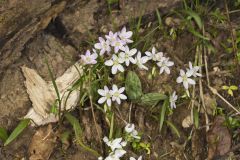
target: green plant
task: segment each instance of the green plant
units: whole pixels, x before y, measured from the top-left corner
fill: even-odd
[[[222,85],[222,89],[227,91],[227,93],[231,96],[233,96],[233,91],[239,90],[238,89],[238,87],[234,85],[228,86],[224,85],[223,87]]]

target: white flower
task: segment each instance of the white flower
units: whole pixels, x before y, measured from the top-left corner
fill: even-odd
[[[185,73],[185,71],[181,69],[180,71],[180,75],[177,79],[177,83],[183,83],[185,89],[188,90],[189,86],[190,83],[190,85],[194,85],[197,83],[192,79],[188,77],[191,77],[192,73],[189,72]]]
[[[124,100],[128,99],[127,98],[126,95],[122,94],[124,92],[125,88],[126,87],[121,87],[119,90],[118,87],[114,84],[111,91],[112,97],[112,101],[115,101],[119,104],[121,104],[121,99]]]
[[[103,55],[106,51],[108,54],[111,50],[110,43],[107,39],[106,41],[101,37],[99,37],[99,43],[96,43],[94,46],[95,48],[100,50],[100,55]]]
[[[104,64],[108,66],[112,66],[111,72],[113,73],[111,74],[115,74],[118,72],[116,71],[124,72],[124,69],[122,65],[120,64],[124,62],[124,60],[123,59],[118,57],[115,55],[113,55],[111,59],[106,61]]]
[[[111,30],[108,35],[105,35],[105,36],[110,43],[111,45],[112,43],[112,42],[116,41],[118,35],[116,34],[118,33],[113,33]]]
[[[96,53],[91,54],[89,50],[87,50],[85,54],[86,55],[81,55],[81,59],[84,64],[95,64],[98,62],[96,60],[98,56]]]
[[[125,154],[126,154],[126,151],[122,149],[118,149],[113,152],[111,152],[105,160],[120,160],[121,157]]]
[[[132,56],[136,54],[137,53],[137,49],[134,48],[134,49],[129,50],[129,47],[127,46],[125,46],[125,48],[124,52],[120,52],[119,56],[123,59],[127,67],[128,65],[129,67],[130,62],[133,63],[135,63],[135,60]]]
[[[130,157],[130,159],[128,160],[142,160],[142,156],[141,156],[137,159],[133,158],[135,157]]]
[[[122,42],[122,40],[117,38],[117,39],[111,42],[111,44],[114,48],[114,52],[117,53],[118,53],[119,49],[120,50],[124,51],[125,49],[124,44],[125,44],[123,40]]]
[[[128,133],[132,133],[135,129],[135,125],[130,123],[128,123],[125,127],[125,131]]]
[[[203,76],[199,73],[198,72],[200,68],[199,66],[195,66],[193,67],[191,62],[189,62],[189,69],[187,69],[187,72],[190,72],[188,73],[193,75],[193,77],[200,77]]]
[[[170,61],[169,62],[169,58],[162,58],[164,59],[156,64],[160,67],[160,73],[161,75],[164,71],[168,74],[170,74],[170,68],[168,68],[174,65],[174,62]]]
[[[137,130],[135,130],[135,125],[133,124],[128,123],[125,127],[125,132],[126,132],[131,136],[136,139],[141,139],[140,135],[139,137],[138,134]]]
[[[103,157],[98,157],[98,160],[103,160]]]
[[[145,65],[142,65],[144,64],[148,61],[148,57],[147,56],[143,56],[142,58],[141,53],[140,51],[139,51],[135,60],[135,64],[141,69],[149,70],[148,69]]]
[[[117,33],[119,34],[117,35],[121,38],[120,39],[126,43],[132,43],[133,41],[129,38],[131,38],[133,33],[131,32],[133,31],[128,31],[127,33],[126,28],[127,27],[123,27],[121,31]]]
[[[104,137],[103,140],[107,146],[109,146],[113,152],[117,149],[122,149],[123,146],[124,148],[127,144],[127,142],[123,141],[122,142],[122,138],[117,138],[111,141],[106,137]]]
[[[172,95],[171,95],[169,99],[170,103],[170,107],[173,109],[174,108],[176,108],[176,104],[175,104],[178,98],[177,94],[176,96],[176,91],[174,91]]]
[[[104,89],[98,89],[98,93],[102,96],[98,101],[99,104],[101,104],[105,102],[106,101],[108,106],[110,107],[112,102],[111,99],[112,97],[111,92],[106,85],[105,87],[104,85]]]
[[[160,52],[156,53],[156,50],[154,46],[152,49],[152,52],[146,51],[145,53],[149,58],[149,60],[157,61],[161,61],[163,57],[163,52]]]

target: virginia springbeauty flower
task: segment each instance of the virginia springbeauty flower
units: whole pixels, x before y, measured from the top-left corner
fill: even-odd
[[[141,69],[143,69],[148,70],[148,69],[144,64],[149,60],[147,56],[143,56],[142,58],[141,53],[139,50],[137,56],[135,60],[135,64]]]
[[[166,72],[168,74],[170,74],[170,68],[168,68],[174,65],[174,62],[170,61],[169,62],[169,58],[162,58],[164,59],[156,64],[160,67],[160,74],[163,74],[161,73]]]
[[[114,48],[114,52],[117,53],[118,53],[119,49],[120,50],[124,51],[125,49],[124,45],[125,43],[125,42],[118,38],[117,39],[111,42],[111,44]]]
[[[136,139],[141,139],[139,135],[138,137],[138,133],[136,129],[135,130],[135,125],[133,124],[128,123],[125,127],[125,132],[127,133],[132,137]]]
[[[119,38],[126,43],[132,43],[133,41],[129,38],[131,38],[133,33],[131,32],[133,31],[126,31],[126,27],[123,27],[121,31],[119,32],[118,33]]]
[[[122,149],[116,149],[115,151],[110,153],[105,159],[106,160],[120,160],[121,157],[125,154],[126,154],[126,151]]]
[[[183,83],[184,88],[187,90],[188,90],[190,84],[191,85],[195,85],[196,83],[193,79],[189,78],[192,76],[192,73],[189,72],[185,73],[185,71],[181,69],[180,71],[180,75],[177,79],[177,83]]]
[[[108,54],[111,50],[110,43],[107,39],[106,41],[101,37],[99,37],[99,43],[96,43],[94,46],[95,48],[100,50],[100,55],[103,55],[106,51]]]
[[[113,33],[111,30],[108,35],[105,35],[106,39],[110,42],[111,46],[113,42],[115,42],[118,37],[118,34],[117,33]]]
[[[98,62],[96,60],[98,56],[96,53],[91,54],[89,50],[87,50],[85,54],[86,55],[80,55],[81,57],[82,62],[85,64],[95,64]]]
[[[169,99],[170,103],[170,107],[173,108],[171,109],[176,108],[176,104],[175,104],[178,98],[177,94],[176,96],[176,91],[174,91],[172,95],[171,94]]]
[[[110,141],[107,137],[104,137],[103,140],[104,141],[106,145],[110,147],[112,151],[115,151],[117,149],[122,149],[123,146],[124,148],[127,144],[127,142],[123,141],[122,142],[122,138],[117,138],[113,140]]]
[[[124,69],[122,65],[120,64],[124,62],[124,61],[123,59],[118,57],[117,55],[113,55],[111,59],[106,61],[104,64],[108,66],[112,66],[111,72],[113,73],[111,74],[115,74],[118,72],[116,71],[124,72]]]
[[[133,157],[132,158],[131,156],[129,160],[142,160],[142,156],[141,156],[137,159]]]
[[[125,46],[125,48],[124,52],[120,52],[119,56],[123,59],[127,67],[128,65],[129,67],[130,62],[134,64],[135,62],[135,60],[132,56],[136,54],[137,53],[137,49],[134,48],[132,49],[130,51],[128,46]]]
[[[201,69],[200,68],[199,66],[194,66],[194,68],[191,62],[189,62],[189,69],[187,69],[187,73],[188,71],[190,75],[191,73],[193,77],[200,77],[203,76],[199,73],[197,72]]]
[[[102,96],[98,101],[99,104],[101,104],[105,102],[107,102],[107,104],[110,108],[112,102],[111,97],[112,99],[112,95],[111,92],[107,86],[104,86],[104,89],[98,89],[98,93]]]
[[[149,60],[157,61],[161,61],[163,57],[163,53],[161,52],[157,52],[156,54],[156,49],[154,46],[152,49],[152,52],[147,51],[144,53],[148,56]]]
[[[122,88],[118,89],[117,85],[114,84],[111,91],[112,99],[112,101],[115,101],[119,104],[121,104],[121,99],[124,100],[128,99],[127,98],[127,96],[123,94],[123,93],[125,89],[125,87],[120,87]]]

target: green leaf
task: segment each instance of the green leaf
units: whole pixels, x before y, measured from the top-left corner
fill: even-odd
[[[4,144],[4,146],[7,146],[9,144],[18,137],[23,130],[27,127],[30,122],[30,119],[25,119],[21,120],[17,127],[16,127],[7,139]]]
[[[238,90],[238,87],[234,85],[231,85],[230,88],[232,90]]]
[[[77,141],[82,141],[81,136],[82,138],[82,131],[79,121],[76,119],[78,118],[76,118],[69,113],[66,113],[65,116],[66,118],[70,123],[73,127],[75,134],[75,135],[77,139]]]
[[[142,89],[141,82],[139,78],[135,72],[129,71],[126,78],[125,83],[126,93],[129,99],[134,101],[139,100],[143,93],[142,94]]]
[[[170,127],[171,127],[172,131],[180,138],[180,134],[178,130],[174,124],[169,121],[166,120],[167,125]]]
[[[77,140],[77,143],[84,149],[92,153],[97,157],[101,156],[98,154],[100,153],[98,153],[94,150],[85,145],[82,141],[82,130],[79,122],[77,118],[73,116],[69,113],[66,113],[65,116],[68,121],[69,121],[72,126],[74,130],[75,135]]]
[[[189,31],[195,36],[202,39],[207,40],[211,40],[209,38],[204,36],[192,28],[189,28]]]
[[[202,21],[199,15],[195,12],[191,10],[185,10],[184,12],[194,19],[194,21],[195,21],[199,28],[200,29],[202,29],[203,23],[202,25]]]
[[[232,96],[233,96],[233,91],[230,89],[228,89],[228,94]]]
[[[7,132],[4,128],[0,127],[0,139],[4,142],[7,140],[8,136]]]
[[[197,109],[195,108],[193,108],[193,114],[194,118],[193,116],[194,120],[194,124],[197,129],[199,126],[199,114]]]
[[[156,13],[159,25],[160,26],[162,26],[162,19],[160,13],[158,9],[156,9]]]
[[[223,86],[222,87],[223,90],[228,90],[229,88],[229,87],[225,85]]]
[[[118,3],[119,0],[107,0],[108,4],[111,4],[109,5],[116,3]]]
[[[169,101],[167,98],[164,102],[162,108],[161,106],[160,119],[160,129],[159,127],[160,132],[161,132],[165,118],[166,109],[169,105]]]
[[[149,94],[145,94],[141,97],[140,102],[140,104],[143,105],[152,106],[157,104],[160,100],[164,100],[168,98],[166,95],[159,93],[147,93]]]

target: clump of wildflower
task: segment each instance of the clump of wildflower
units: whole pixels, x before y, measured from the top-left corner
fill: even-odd
[[[111,107],[112,101],[116,101],[119,104],[121,104],[121,100],[126,100],[127,98],[128,97],[124,94],[122,93],[125,91],[125,87],[122,87],[118,89],[117,85],[113,84],[111,91],[107,86],[104,86],[104,89],[98,89],[98,94],[102,96],[98,101],[99,104],[104,104],[102,103],[107,102],[107,104],[110,108]]]

